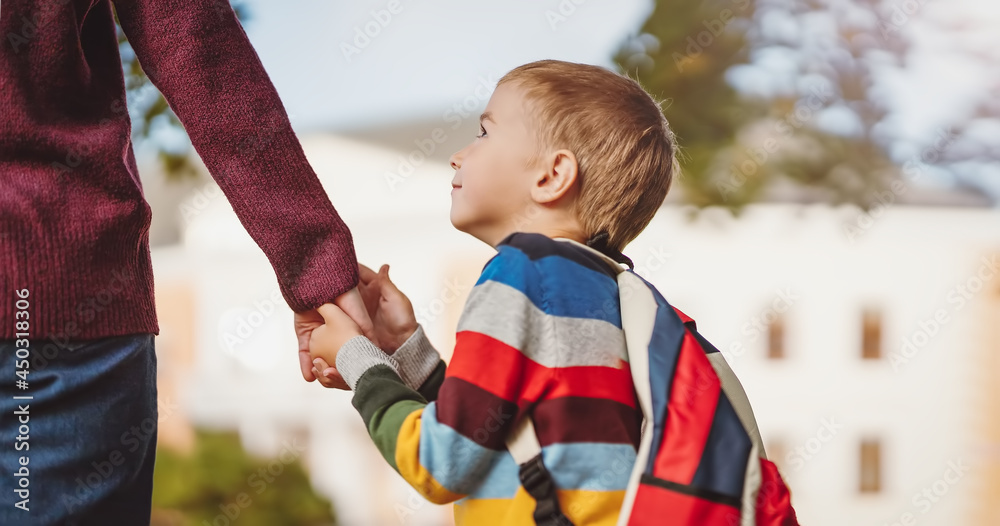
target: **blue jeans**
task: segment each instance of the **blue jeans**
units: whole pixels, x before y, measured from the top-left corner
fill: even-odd
[[[0,340],[0,525],[126,526],[149,525],[157,427],[156,362],[153,334],[135,334],[96,340],[73,341],[60,345],[50,340],[30,340],[28,389],[19,389],[15,340]]]

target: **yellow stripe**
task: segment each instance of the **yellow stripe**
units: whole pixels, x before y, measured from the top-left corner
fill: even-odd
[[[405,480],[420,493],[423,497],[436,504],[443,504],[456,501],[464,496],[450,491],[443,487],[419,461],[419,443],[421,431],[421,417],[424,409],[419,409],[409,414],[400,427],[397,439],[395,458],[398,470]]]
[[[454,504],[455,526],[529,525],[534,524],[532,517],[536,501],[520,486],[512,499],[471,499]],[[557,496],[560,502],[560,508],[575,525],[613,526],[616,524],[625,493],[625,491],[559,490]]]

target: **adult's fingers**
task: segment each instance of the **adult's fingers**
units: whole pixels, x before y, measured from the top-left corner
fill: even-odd
[[[304,351],[300,350],[299,355],[300,366],[302,375],[306,382],[310,382],[314,381],[318,378],[313,370],[311,356],[308,350]]]
[[[338,297],[335,301],[335,305],[327,304],[319,307],[320,314],[324,317],[325,323],[345,323],[344,317],[348,318],[359,327],[361,333],[372,341],[376,341],[373,323],[367,307],[364,302],[358,289],[354,288]]]
[[[370,268],[363,264],[359,263],[359,278],[361,282],[366,284],[378,278],[378,274]]]

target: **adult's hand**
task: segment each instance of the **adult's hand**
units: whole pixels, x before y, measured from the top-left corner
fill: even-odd
[[[313,359],[310,354],[309,344],[312,331],[318,327],[324,324],[324,320],[317,309],[294,313],[294,327],[298,344],[298,352],[302,376],[308,383],[318,379],[313,370]],[[361,329],[363,334],[370,339],[375,341],[372,323],[360,294],[357,288],[354,288],[335,299],[334,303],[350,316]]]

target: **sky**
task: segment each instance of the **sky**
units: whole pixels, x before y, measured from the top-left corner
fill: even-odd
[[[639,28],[652,9],[651,0],[543,0],[528,2],[495,2],[384,0],[333,2],[326,0],[245,0],[250,16],[245,27],[287,108],[294,127],[300,132],[335,131],[441,117],[450,107],[471,97],[482,107],[487,102],[476,87],[493,84],[504,73],[518,65],[545,57],[610,66],[612,53]],[[903,139],[891,152],[897,160],[914,156],[920,138],[935,135],[956,116],[966,113],[988,83],[1000,87],[1000,67],[984,67],[983,60],[1000,66],[999,41],[994,28],[1000,26],[1000,2],[993,0],[899,0],[889,4],[909,12],[900,28],[915,37],[906,71],[883,75],[883,88],[893,112],[888,121]],[[1000,201],[1000,168],[994,166],[968,178]],[[956,176],[939,172],[931,184],[948,185],[957,182]]]
[[[457,0],[418,2],[412,0],[332,2],[327,0],[251,0],[246,2],[251,18],[246,24],[247,32],[284,101],[297,130],[353,128],[367,124],[439,115],[451,105],[474,93],[480,81],[496,82],[503,73],[518,65],[544,58],[553,58],[611,66],[610,52],[649,15],[653,4],[640,0],[595,1],[575,0],[547,0],[528,2],[472,2]],[[565,19],[550,19],[549,11]],[[390,4],[396,5],[395,14],[389,11]]]

